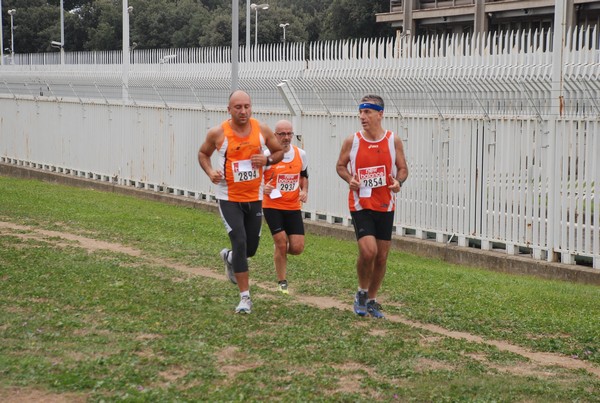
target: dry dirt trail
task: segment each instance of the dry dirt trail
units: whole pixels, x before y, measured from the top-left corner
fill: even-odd
[[[96,240],[86,237],[63,232],[46,230],[0,221],[0,234],[7,233],[27,239],[39,239],[48,242],[50,241],[60,245],[59,239],[77,243],[80,247],[89,251],[104,250],[121,253],[136,257],[142,258],[149,263],[171,268],[190,274],[221,280],[228,281],[224,275],[207,268],[187,266],[173,261],[152,258],[145,255],[139,250],[120,244]],[[496,347],[498,350],[510,352],[527,358],[534,364],[542,366],[555,366],[573,370],[582,369],[600,378],[600,368],[590,363],[563,355],[551,353],[538,352],[502,341],[486,339],[480,336],[458,331],[452,331],[436,325],[414,321],[398,315],[389,314],[385,316],[389,321],[428,331],[437,335],[457,339],[463,339],[471,342],[484,344]],[[290,296],[298,302],[321,309],[334,308],[351,311],[351,305],[329,297],[316,297],[290,292]],[[272,285],[253,281],[253,285],[265,290],[272,290]]]

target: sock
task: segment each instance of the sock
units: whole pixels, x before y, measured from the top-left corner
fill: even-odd
[[[232,251],[230,250],[227,255],[227,259],[228,263],[232,264]]]
[[[246,296],[246,297],[250,298],[250,294],[249,289],[248,291],[244,291],[240,293],[240,297],[242,298]]]
[[[370,299],[369,300],[368,298],[367,303],[371,303],[376,302],[376,299],[374,298]]]
[[[363,292],[368,293],[368,289],[364,289],[359,287],[358,290],[359,292]]]

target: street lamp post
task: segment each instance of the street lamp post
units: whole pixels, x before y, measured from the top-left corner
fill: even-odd
[[[128,0],[123,0],[122,5],[122,99],[124,105],[129,99],[128,89],[129,83],[130,49],[130,43],[129,27],[130,23],[129,18],[129,14],[133,11],[133,7],[128,5]]]
[[[253,4],[255,3],[251,4],[251,10],[252,8],[255,12],[255,47],[257,46],[258,42],[258,36],[257,38],[258,32],[258,22],[257,18],[258,14],[258,10],[267,10],[269,7],[269,5],[265,3],[263,4]]]
[[[61,60],[61,65],[65,65],[65,55],[64,46],[65,42],[64,35],[64,9],[63,0],[60,0],[60,13],[61,33],[61,46],[60,50]]]
[[[14,14],[16,13],[16,9],[11,9],[7,11],[10,16],[11,20],[11,65],[14,65]]]
[[[282,23],[279,25],[282,29],[283,27],[283,44],[285,44],[286,40],[286,27],[289,26],[289,23]]]
[[[245,61],[249,63],[250,42],[250,22],[251,0],[246,0],[246,42],[245,57]]]
[[[61,66],[65,64],[64,41],[64,11],[63,0],[60,0],[60,16],[61,34],[61,38],[60,42],[55,41],[51,41],[51,46],[60,49]]]
[[[231,70],[231,90],[232,92],[238,89],[239,75],[239,0],[232,0],[232,18],[231,22],[232,24],[231,29],[232,35],[231,58],[232,67]]]
[[[0,65],[4,65],[4,53],[3,34],[2,13],[2,0],[0,0]]]

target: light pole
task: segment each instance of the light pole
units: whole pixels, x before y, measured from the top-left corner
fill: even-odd
[[[249,63],[250,42],[250,23],[251,25],[250,19],[251,4],[251,0],[246,0],[246,40],[245,61]]]
[[[278,25],[282,28],[283,28],[283,44],[285,44],[286,40],[286,27],[289,26],[289,23],[282,23]]]
[[[232,92],[238,89],[239,75],[239,0],[232,0],[232,12],[231,29],[232,35],[231,58],[231,62],[232,66],[231,71],[231,90]]]
[[[129,78],[130,55],[129,44],[130,40],[129,29],[129,14],[133,11],[133,7],[128,5],[128,0],[123,0],[122,5],[122,94],[123,104],[127,103],[129,98],[128,92]]]
[[[269,5],[265,3],[263,4],[256,4],[252,3],[251,6],[251,10],[252,8],[255,12],[255,47],[257,46],[258,42],[258,36],[257,38],[258,30],[258,19],[257,21],[258,10],[267,10],[269,7]]]
[[[3,34],[2,13],[2,0],[0,0],[0,65],[4,65],[4,53]]]
[[[60,42],[55,41],[51,41],[51,46],[54,47],[60,48],[61,65],[65,65],[64,40],[64,13],[63,0],[60,0],[60,14],[61,34],[61,38]]]
[[[61,33],[61,46],[60,50],[61,54],[61,65],[65,65],[65,57],[64,46],[65,42],[64,37],[64,9],[63,0],[60,0],[60,13]]]
[[[14,14],[16,13],[16,9],[11,9],[7,11],[11,18],[11,63],[9,63],[14,65]]]

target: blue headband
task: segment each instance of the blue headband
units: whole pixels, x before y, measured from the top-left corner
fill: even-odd
[[[366,109],[372,109],[378,111],[382,111],[385,109],[381,106],[376,104],[370,103],[361,103],[359,106],[359,110]]]

